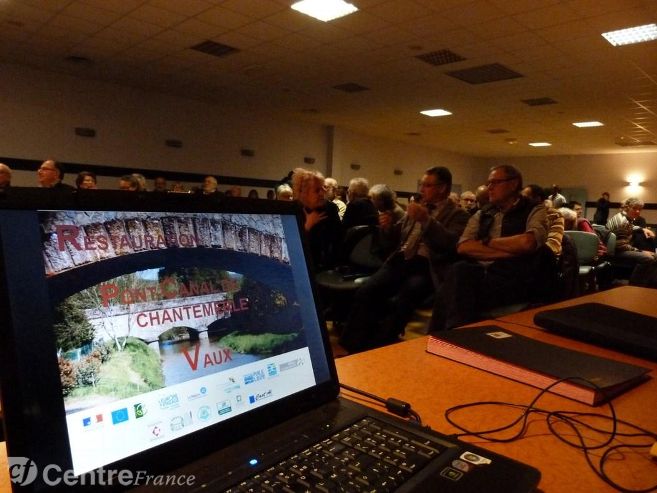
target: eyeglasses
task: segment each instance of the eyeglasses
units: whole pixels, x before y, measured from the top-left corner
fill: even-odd
[[[56,171],[56,168],[52,167],[43,167],[43,166],[39,168],[38,171]]]
[[[487,187],[496,186],[501,183],[511,181],[517,178],[513,177],[510,177],[512,178],[497,179],[493,179],[489,180],[485,183]]]

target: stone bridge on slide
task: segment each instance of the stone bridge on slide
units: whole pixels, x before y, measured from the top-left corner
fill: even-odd
[[[278,216],[250,214],[126,212],[116,211],[81,212],[59,211],[52,214],[44,225],[45,232],[44,253],[47,275],[52,276],[93,263],[151,251],[194,249],[208,249],[241,252],[268,258],[274,261],[287,264],[289,260],[282,224]]]
[[[175,327],[183,327],[187,329],[191,339],[207,338],[208,326],[220,319],[225,319],[248,309],[248,300],[238,298],[234,301],[227,298],[226,293],[213,293],[213,294],[124,305],[111,305],[105,308],[87,309],[85,314],[88,320],[95,328],[96,340],[105,341],[131,336],[143,340],[156,349],[161,334]]]

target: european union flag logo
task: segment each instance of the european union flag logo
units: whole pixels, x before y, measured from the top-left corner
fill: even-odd
[[[129,417],[127,408],[123,408],[114,411],[113,410],[111,414],[112,418],[112,422],[113,424],[117,424],[123,422],[128,421]]]

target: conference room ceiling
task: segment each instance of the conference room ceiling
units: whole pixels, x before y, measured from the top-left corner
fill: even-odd
[[[613,48],[600,34],[604,32],[657,22],[657,0],[351,0],[360,10],[352,15],[324,23],[290,9],[293,0],[0,0],[0,61],[218,103],[222,106],[346,128],[370,135],[482,157],[563,155],[657,150],[657,122],[657,41]],[[418,112],[439,107],[453,114],[432,119]],[[603,122],[603,127],[577,128],[571,123],[592,120]],[[218,57],[198,50],[206,48],[228,53]],[[528,143],[551,142],[551,147],[533,148]]]

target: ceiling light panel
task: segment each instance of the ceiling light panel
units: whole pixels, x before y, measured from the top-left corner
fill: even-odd
[[[651,41],[657,39],[657,24],[653,23],[640,26],[603,33],[602,36],[610,43],[614,46],[620,46]]]
[[[551,143],[545,142],[533,142],[528,144],[531,146],[534,147],[548,147],[552,145]]]
[[[598,127],[603,126],[605,125],[601,122],[597,121],[586,121],[582,122],[575,122],[571,124],[575,126],[581,128]]]
[[[291,8],[297,11],[322,21],[327,22],[332,20],[358,11],[358,8],[351,4],[342,0],[303,0],[293,4]]]
[[[428,110],[424,110],[420,112],[422,114],[430,117],[447,116],[452,114],[452,113],[446,110],[442,109],[432,109]]]

